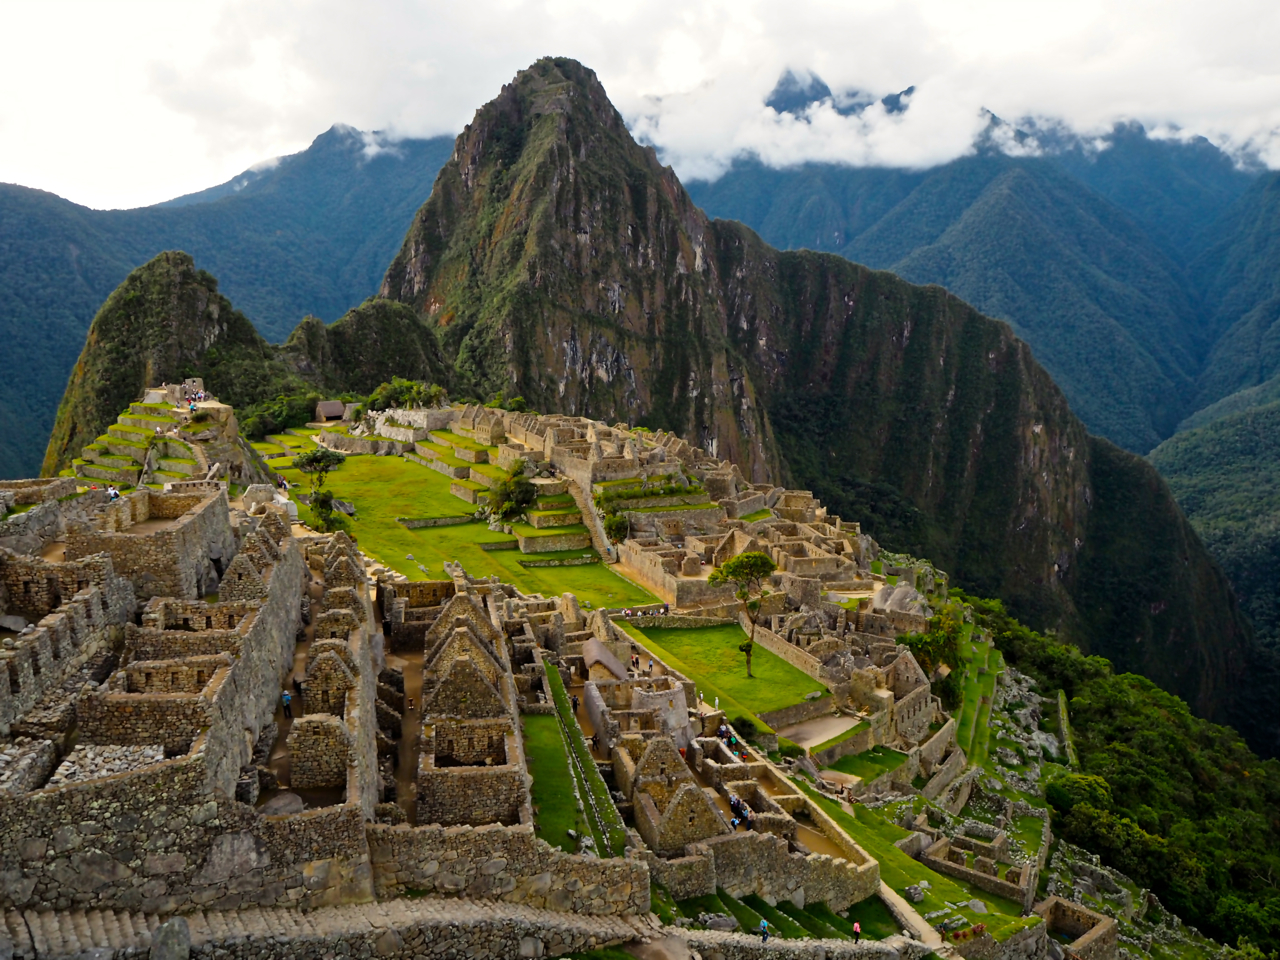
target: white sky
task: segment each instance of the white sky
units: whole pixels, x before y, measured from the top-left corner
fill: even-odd
[[[698,0],[237,0],[0,0],[0,180],[46,189],[96,208],[149,204],[221,182],[260,160],[299,150],[335,122],[417,136],[456,132],[515,72],[545,54],[574,56],[595,69],[633,130],[652,141],[682,176],[715,176],[735,154],[752,150],[774,165],[814,159],[860,164],[931,165],[964,153],[982,124],[982,106],[1009,120],[1030,116],[1060,119],[1081,132],[1103,131],[1118,119],[1202,134],[1233,151],[1249,151],[1280,168],[1280,7],[1273,0]],[[851,119],[819,109],[806,124],[763,108],[763,100],[786,68],[815,71],[835,90],[855,88],[880,96],[916,84],[910,111],[893,117],[877,106]]]

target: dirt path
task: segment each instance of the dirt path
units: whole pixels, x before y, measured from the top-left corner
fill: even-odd
[[[416,825],[416,776],[419,758],[418,746],[422,720],[421,706],[423,683],[423,653],[419,651],[408,651],[395,654],[403,663],[405,705],[396,773],[396,803],[404,810],[409,824]]]
[[[777,730],[778,737],[784,737],[803,747],[811,747],[825,742],[852,728],[860,722],[858,718],[841,715],[820,717]]]

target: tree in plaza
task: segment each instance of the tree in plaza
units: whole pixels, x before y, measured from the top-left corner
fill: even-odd
[[[736,589],[734,594],[741,603],[751,625],[750,637],[738,647],[746,656],[747,677],[752,677],[751,660],[757,623],[761,601],[769,592],[764,585],[777,567],[771,558],[763,552],[753,551],[736,555],[712,572],[708,579],[708,583],[733,585]]]
[[[340,452],[317,446],[295,457],[292,464],[294,468],[308,475],[311,489],[310,503],[313,515],[321,528],[326,531],[332,529],[337,522],[334,517],[333,493],[323,489],[328,474],[345,462],[346,456]]]

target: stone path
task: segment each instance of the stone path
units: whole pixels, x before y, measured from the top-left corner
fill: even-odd
[[[908,901],[882,880],[880,886],[879,894],[895,917],[914,938],[922,942],[934,952],[947,957],[956,956],[951,947],[943,941],[942,937],[914,908]]]
[[[460,927],[470,924],[489,926],[506,923],[525,928],[544,942],[592,937],[599,944],[626,942],[654,932],[641,920],[557,912],[498,902],[437,898],[417,898],[322,908],[304,913],[286,908],[260,908],[187,914],[193,947],[242,941],[335,941],[343,938],[373,936],[414,927],[439,928],[441,935],[455,935]],[[152,933],[164,919],[135,912],[87,910],[59,911],[4,911],[4,930],[13,946],[12,956],[24,960],[77,957],[94,950],[139,951],[150,948]]]
[[[918,960],[929,953],[929,946],[918,941],[900,936],[889,937],[882,941],[866,940],[856,943],[845,940],[819,939],[785,940],[773,936],[765,945],[758,936],[737,932],[698,930],[681,932],[681,936],[707,960],[718,957],[728,960],[788,960],[794,958],[833,960]]]

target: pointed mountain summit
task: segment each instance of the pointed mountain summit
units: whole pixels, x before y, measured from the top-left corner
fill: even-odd
[[[520,393],[535,408],[666,428],[739,463],[752,479],[778,478],[812,490],[840,516],[862,521],[881,541],[936,560],[971,590],[1004,598],[1021,617],[1062,633],[1181,694],[1205,715],[1256,729],[1229,691],[1246,680],[1254,643],[1228,586],[1149,463],[1088,435],[1056,386],[1006,324],[989,319],[939,287],[920,287],[831,255],[773,250],[742,224],[709,220],[652,150],[636,144],[594,73],[570,59],[544,59],[522,72],[464,130],[386,275],[381,294],[412,306],[438,330],[455,391],[485,396],[498,390]]]

